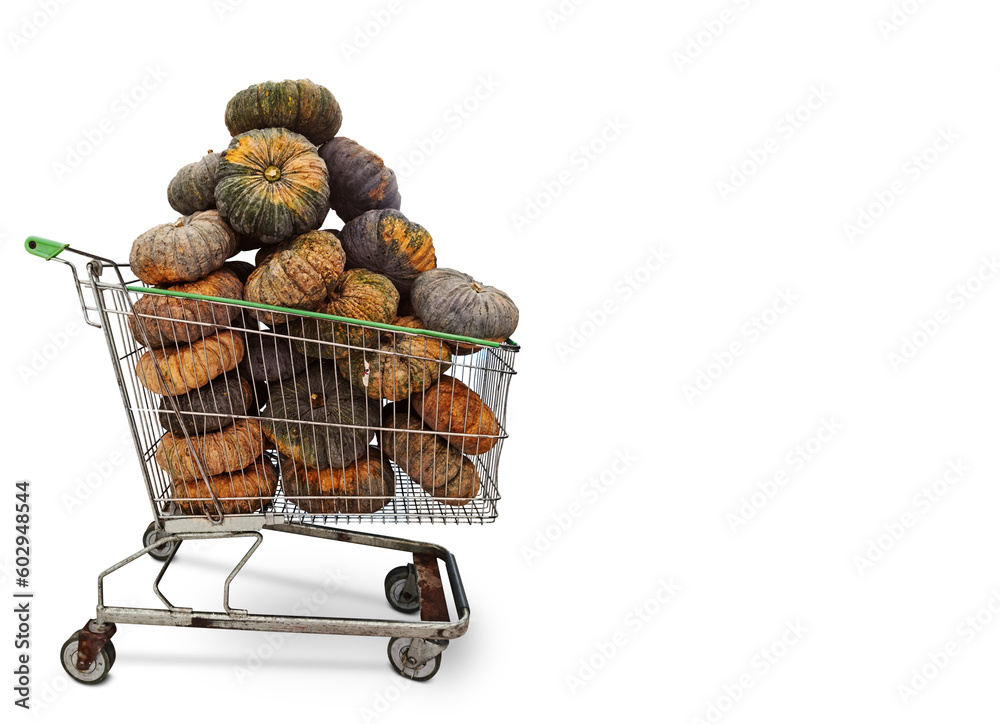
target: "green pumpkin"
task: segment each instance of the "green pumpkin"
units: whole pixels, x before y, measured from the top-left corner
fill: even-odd
[[[304,137],[283,128],[268,128],[261,130],[253,130],[236,136],[220,160],[216,173],[215,199],[220,214],[237,234],[248,236],[265,244],[275,244],[320,227],[329,210],[329,188],[326,164],[316,153],[316,147]]]
[[[216,205],[214,194],[216,182],[216,172],[221,154],[211,151],[199,161],[187,165],[179,170],[168,186],[168,202],[172,208],[182,215],[189,215],[199,211],[214,209]]]
[[[331,363],[316,360],[302,372],[268,386],[269,394],[266,416],[261,422],[264,433],[282,455],[289,456],[312,468],[321,469],[345,466],[367,452],[374,428],[379,425],[380,411],[377,404],[367,399],[338,375]]]
[[[225,121],[228,129],[233,136],[252,130],[272,127],[285,128],[302,135],[318,146],[335,136],[343,122],[341,108],[332,93],[327,89],[306,79],[255,84],[238,93],[228,102],[225,114]]]

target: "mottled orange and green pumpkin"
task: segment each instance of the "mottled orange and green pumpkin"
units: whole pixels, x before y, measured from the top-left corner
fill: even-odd
[[[227,104],[225,115],[226,126],[233,136],[252,130],[267,128],[285,128],[304,136],[317,146],[334,137],[339,130],[342,122],[342,110],[330,90],[307,79],[295,80],[271,81],[252,85],[234,95]]]
[[[366,212],[347,223],[341,233],[341,240],[348,257],[348,267],[361,267],[380,273],[392,280],[404,298],[408,295],[414,279],[418,274],[436,267],[436,256],[431,235],[421,225],[411,222],[400,212],[394,209],[380,209]]]
[[[237,252],[236,236],[216,210],[208,210],[180,218],[174,224],[161,224],[145,232],[134,240],[129,259],[131,270],[141,281],[152,285],[196,281],[222,267],[226,260]]]
[[[168,202],[172,208],[183,215],[189,215],[197,211],[202,211],[216,208],[214,192],[216,183],[215,175],[221,154],[209,150],[203,158],[180,169],[168,186]]]
[[[387,324],[395,318],[399,299],[398,291],[389,279],[372,271],[358,268],[349,270],[340,275],[330,291],[326,300],[316,311],[334,316]],[[343,345],[371,347],[377,346],[379,337],[378,330],[329,320],[302,317],[290,320],[288,328],[293,337],[302,337],[321,341],[328,344],[311,344],[293,340],[295,346],[309,356],[321,358],[340,358],[348,355],[349,349]]]
[[[350,349],[347,355],[337,360],[338,370],[371,399],[383,398],[393,401],[402,400],[413,394],[422,392],[435,383],[442,373],[450,368],[451,350],[447,344],[440,339],[399,333],[387,332],[381,335],[377,348],[370,350]]]
[[[296,237],[290,241],[266,248],[270,250],[247,280],[245,292],[245,300],[257,303],[307,310],[315,310],[323,304],[334,289],[344,269],[346,256],[337,237],[329,231],[310,231]],[[264,324],[284,323],[286,315],[258,309],[250,310]]]
[[[216,173],[217,181],[215,195],[218,211],[236,233],[252,237],[266,244],[278,243],[321,226],[329,210],[329,189],[326,163],[316,154],[316,147],[303,136],[283,128],[268,128],[260,130],[253,130],[235,136],[220,160]]]

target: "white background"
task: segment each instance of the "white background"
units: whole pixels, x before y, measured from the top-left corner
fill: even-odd
[[[997,4],[981,0],[934,2],[867,0],[819,3],[774,0],[527,2],[147,2],[8,0],[2,11],[3,162],[0,180],[6,357],[3,570],[5,592],[12,587],[14,478],[33,480],[33,700],[41,719],[96,721],[128,705],[136,716],[483,722],[556,715],[559,719],[758,722],[994,720],[1000,644],[998,548],[998,289],[987,262],[1000,251],[995,210],[998,189]],[[136,549],[150,516],[100,331],[82,325],[67,269],[26,255],[22,239],[34,233],[124,261],[135,235],[173,217],[165,186],[179,167],[228,144],[222,113],[229,96],[253,82],[305,76],[332,89],[344,109],[343,133],[379,153],[400,173],[404,214],[431,230],[440,262],[507,290],[521,308],[519,375],[512,384],[499,521],[483,528],[391,527],[386,533],[442,542],[457,554],[473,609],[470,632],[451,646],[434,681],[410,687],[388,667],[382,639],[290,636],[270,644],[262,634],[122,626],[115,670],[99,688],[69,683],[56,661],[61,642],[94,614],[96,573]],[[402,557],[270,535],[234,587],[234,606],[285,613],[320,590],[324,615],[391,616],[380,580]],[[183,549],[163,587],[179,605],[218,609],[223,580],[239,545]],[[108,603],[152,604],[153,561],[141,561],[109,583]],[[11,711],[13,617],[2,635],[4,707]],[[330,571],[346,582],[326,595]],[[963,472],[936,486],[951,463]]]

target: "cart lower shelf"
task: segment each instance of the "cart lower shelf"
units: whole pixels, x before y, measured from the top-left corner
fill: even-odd
[[[98,578],[98,600],[95,617],[66,641],[59,656],[63,667],[74,680],[91,685],[103,681],[115,663],[116,653],[112,640],[119,624],[132,624],[295,633],[309,633],[390,637],[387,656],[397,673],[413,680],[429,680],[440,668],[441,655],[451,639],[461,637],[468,628],[470,610],[454,556],[442,546],[392,537],[296,523],[274,522],[259,526],[264,529],[412,553],[413,562],[390,570],[385,579],[386,600],[400,613],[420,614],[420,621],[255,614],[228,606],[230,584],[263,541],[261,530],[222,529],[214,531],[168,532],[150,525],[143,537],[144,547],[101,573]],[[173,606],[159,590],[159,584],[184,540],[223,539],[248,536],[256,540],[225,581],[222,611],[213,612]],[[103,578],[147,554],[163,563],[152,588],[166,608],[104,606]],[[450,619],[438,562],[444,562],[457,612],[457,620]]]

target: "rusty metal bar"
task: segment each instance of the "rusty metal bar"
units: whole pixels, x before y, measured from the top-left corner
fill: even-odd
[[[420,591],[421,617],[422,621],[438,621],[449,620],[449,614],[438,564],[438,560],[435,556],[425,553],[414,553],[413,557],[417,572],[417,581]]]

